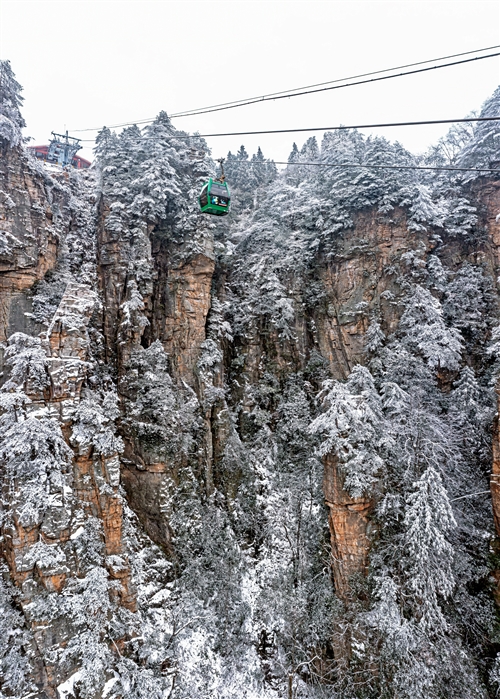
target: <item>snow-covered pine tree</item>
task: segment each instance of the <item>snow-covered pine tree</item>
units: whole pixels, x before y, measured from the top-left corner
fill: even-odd
[[[467,167],[479,169],[484,168],[488,169],[500,167],[500,126],[498,121],[486,121],[475,124],[473,138],[465,144],[458,158],[458,167]],[[499,86],[483,105],[479,117],[500,117],[500,88]],[[470,172],[463,175],[463,181],[468,182],[481,175],[481,173]],[[492,173],[483,173],[483,176],[491,176]]]
[[[326,409],[310,425],[311,432],[323,436],[318,452],[323,456],[331,452],[336,456],[345,479],[344,488],[355,498],[372,493],[378,477],[382,476],[384,462],[380,455],[384,432],[384,426],[380,398],[369,370],[358,364],[353,370],[345,383],[337,382],[326,382],[323,391],[323,399]]]
[[[21,143],[22,139],[21,129],[26,126],[20,110],[24,98],[21,96],[22,86],[16,81],[14,73],[8,60],[0,60],[0,139],[11,148],[17,146]]]
[[[456,328],[448,328],[444,322],[442,307],[438,300],[420,285],[416,285],[410,294],[403,314],[399,324],[399,330],[404,338],[404,343],[412,352],[420,352],[432,369],[445,369],[454,370],[458,369],[463,345],[461,337]]]
[[[23,616],[16,607],[16,592],[12,585],[7,582],[8,572],[2,563],[0,570],[0,689],[0,698],[23,697],[36,692],[35,677],[35,670],[33,660],[33,652],[36,642],[28,630]]]

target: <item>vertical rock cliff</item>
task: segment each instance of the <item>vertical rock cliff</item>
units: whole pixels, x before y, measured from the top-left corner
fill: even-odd
[[[10,131],[0,131],[0,339],[2,343],[1,431],[0,692],[2,696],[77,699],[287,697],[493,697],[500,681],[496,611],[500,470],[495,388],[499,365],[498,248],[500,200],[492,131],[472,133],[449,162],[442,142],[426,158],[427,167],[472,167],[471,171],[418,170],[419,162],[397,144],[353,133],[326,134],[320,147],[310,139],[281,174],[260,152],[250,161],[243,149],[227,161],[236,209],[229,221],[214,222],[198,213],[196,195],[213,167],[203,140],[175,130],[164,112],[143,131],[134,126],[117,135],[104,129],[98,137],[96,166],[89,173],[49,172],[26,153],[20,141],[21,116],[9,110]],[[1,104],[16,104],[11,75]],[[370,168],[383,162],[405,166],[401,171]],[[485,108],[489,114],[500,98],[496,92]]]

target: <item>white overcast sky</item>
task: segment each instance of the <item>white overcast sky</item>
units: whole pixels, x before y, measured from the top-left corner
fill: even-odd
[[[154,117],[161,109],[172,112],[273,92],[446,55],[500,44],[500,3],[496,0],[173,0],[0,0],[0,57],[9,60],[20,84],[24,85],[26,132],[37,144],[48,143],[50,132],[68,129],[75,135],[92,139],[94,133],[78,133],[74,130]],[[470,64],[378,83],[237,109],[226,112],[174,120],[177,127],[202,133],[453,118],[461,117],[478,108],[500,83],[500,61],[498,57]],[[207,139],[216,158],[245,144],[251,154],[260,144],[265,155],[280,161],[287,158],[294,139],[300,147],[309,134]],[[397,140],[414,152],[421,152],[448,130],[445,126],[379,129],[389,139]],[[91,156],[91,143],[80,154]]]

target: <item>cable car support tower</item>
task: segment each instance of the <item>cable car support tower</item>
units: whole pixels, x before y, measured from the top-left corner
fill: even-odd
[[[82,147],[80,143],[80,139],[73,137],[69,137],[67,129],[65,134],[58,134],[54,132],[51,132],[53,137],[49,145],[47,159],[49,162],[56,163],[63,167],[72,164],[73,159],[76,154]]]

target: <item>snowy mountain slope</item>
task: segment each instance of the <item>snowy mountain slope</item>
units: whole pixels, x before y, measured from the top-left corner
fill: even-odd
[[[96,165],[90,173],[47,174],[22,148],[19,86],[2,63],[1,198],[4,251],[0,250],[0,330],[3,340],[0,450],[2,485],[0,696],[86,698],[381,697],[494,697],[500,684],[496,609],[498,569],[495,525],[500,519],[495,385],[498,373],[498,294],[500,186],[496,177],[431,171],[366,169],[365,164],[488,166],[497,161],[497,126],[456,131],[419,159],[398,145],[354,132],[327,135],[292,150],[289,166],[281,173],[259,152],[250,159],[244,148],[228,158],[228,178],[233,187],[234,215],[216,223],[197,212],[196,193],[214,167],[204,141],[175,130],[164,112],[142,132],[134,126],[118,136],[105,130],[99,135]],[[499,91],[484,106],[486,114],[498,114]],[[360,167],[314,168],[309,162]]]

